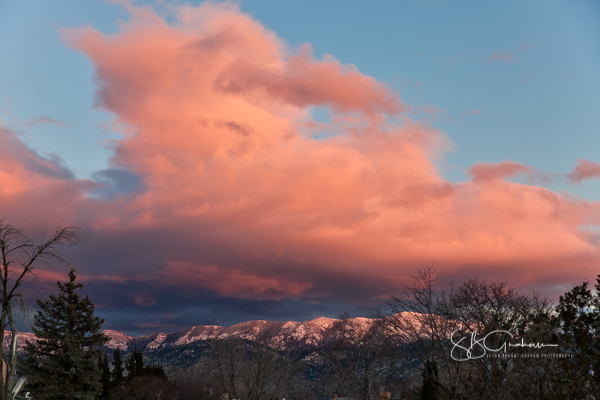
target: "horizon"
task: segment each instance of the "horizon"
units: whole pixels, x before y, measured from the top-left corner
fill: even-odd
[[[600,273],[600,30],[600,3],[591,1],[506,2],[488,5],[473,1],[418,1],[371,4],[308,1],[297,4],[252,0],[236,2],[93,0],[83,6],[75,0],[62,0],[51,5],[41,1],[0,3],[0,53],[9,61],[0,64],[0,216],[38,241],[58,226],[83,226],[87,234],[86,248],[65,250],[106,328],[135,336],[205,325],[228,326],[251,321],[309,321],[320,315],[331,319],[345,311],[360,318],[403,289],[422,266],[434,264],[444,273],[438,283],[441,290],[470,278],[504,281],[522,293],[540,291],[552,299]],[[55,280],[66,281],[68,271],[38,264],[38,280],[22,287],[29,301],[55,293]]]

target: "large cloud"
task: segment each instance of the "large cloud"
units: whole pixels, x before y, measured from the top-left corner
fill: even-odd
[[[368,304],[394,290],[421,264],[433,260],[457,279],[468,274],[512,279],[512,283],[543,281],[550,284],[572,280],[575,265],[579,276],[595,276],[600,251],[590,227],[600,224],[600,203],[576,200],[544,188],[504,181],[517,173],[534,174],[534,168],[513,162],[475,164],[470,170],[473,181],[454,184],[442,179],[433,161],[452,145],[443,133],[402,115],[406,108],[396,91],[329,56],[317,61],[306,44],[295,50],[232,4],[205,4],[198,7],[180,6],[174,22],[168,23],[149,8],[130,8],[133,17],[111,36],[89,27],[62,31],[67,44],[86,55],[94,65],[98,81],[97,104],[115,114],[119,126],[125,126],[125,138],[116,145],[110,168],[95,175],[99,182],[69,180],[68,173],[54,160],[38,159],[32,165],[29,153],[23,149],[14,170],[20,174],[3,194],[5,202],[25,193],[33,194],[49,182],[69,182],[71,192],[63,192],[47,202],[70,201],[67,222],[91,225],[90,250],[85,259],[91,275],[102,275],[102,285],[136,282],[128,302],[139,307],[158,307],[170,288],[178,293],[206,293],[261,302],[280,300],[317,302],[334,301]],[[332,115],[330,124],[318,123],[309,114],[314,106],[327,108]],[[314,138],[325,132],[326,139]]]

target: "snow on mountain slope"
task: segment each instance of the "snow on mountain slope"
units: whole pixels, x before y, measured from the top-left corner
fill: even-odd
[[[259,320],[239,323],[228,327],[214,326],[200,326],[192,327],[176,332],[162,335],[160,342],[156,341],[156,345],[151,348],[161,348],[173,346],[183,346],[197,341],[236,336],[243,339],[254,340],[263,337],[272,339],[275,345],[285,348],[293,343],[298,344],[310,345],[319,344],[323,338],[323,333],[332,326],[335,320],[328,318],[319,318],[314,320],[301,322],[291,321],[284,322]],[[133,338],[127,343],[141,347],[141,338]],[[117,336],[114,344],[121,343],[121,336]]]
[[[281,322],[275,321],[265,321],[261,320],[244,322],[227,327],[210,325],[190,327],[179,331],[166,334],[160,333],[138,337],[130,336],[120,332],[111,330],[102,331],[112,339],[105,347],[111,350],[118,348],[125,352],[131,351],[135,348],[142,350],[158,350],[189,345],[195,342],[218,338],[223,338],[235,336],[245,339],[252,340],[263,337],[273,340],[274,344],[282,349],[295,347],[299,345],[317,346],[323,343],[327,338],[327,332],[338,320],[331,318],[322,317],[302,322],[292,321]],[[351,323],[357,331],[365,332],[374,320],[367,318],[351,318]],[[35,339],[33,333],[20,333],[18,337],[18,347],[21,352],[26,340],[31,341]],[[10,331],[5,331],[4,347],[7,351],[10,341]]]

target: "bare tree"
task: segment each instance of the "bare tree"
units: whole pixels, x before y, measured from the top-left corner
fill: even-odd
[[[168,371],[168,375],[177,389],[178,400],[221,400],[221,393],[217,393],[215,383],[210,375],[210,371],[202,365],[197,365],[192,367],[174,368]]]
[[[162,377],[154,375],[143,375],[135,377],[125,385],[113,389],[108,398],[110,400],[119,400],[123,399],[134,400],[147,400],[151,399],[162,400],[183,400],[179,393],[179,389],[174,383],[169,381],[166,377]],[[199,397],[193,397],[195,400]]]
[[[336,395],[349,396],[359,400],[370,400],[377,399],[382,391],[399,391],[402,383],[398,378],[401,360],[395,357],[394,350],[387,339],[382,326],[373,319],[362,319],[350,318],[349,314],[343,313],[330,329],[325,336],[329,337],[328,342],[319,350],[319,354],[325,359],[332,370],[332,374],[336,383]]]
[[[283,393],[287,391],[293,380],[297,379],[298,372],[288,353],[279,351],[268,338],[259,338],[255,341],[244,340],[236,337],[229,337],[215,341],[211,349],[211,359],[209,363],[219,390],[233,399],[248,400],[269,400],[282,397]]]
[[[85,236],[81,228],[69,227],[57,227],[51,237],[38,243],[29,238],[23,230],[6,223],[4,219],[0,219],[0,248],[2,259],[0,275],[0,304],[1,308],[0,323],[0,343],[4,343],[5,329],[10,329],[11,340],[8,352],[2,349],[2,360],[6,368],[6,375],[0,379],[0,400],[13,400],[23,382],[16,382],[17,344],[18,333],[16,323],[15,309],[19,301],[24,300],[18,290],[26,278],[30,277],[35,278],[35,267],[40,264],[54,265],[58,264],[71,265],[61,252],[61,248],[80,244],[84,242]]]
[[[547,363],[534,363],[525,357],[517,357],[525,351],[523,347],[511,349],[516,357],[502,356],[500,349],[510,341],[536,341],[551,344],[552,327],[548,325],[552,311],[551,303],[539,294],[528,296],[519,293],[504,282],[487,283],[477,279],[469,279],[458,286],[451,286],[449,293],[434,290],[434,285],[441,274],[432,266],[424,266],[414,278],[414,284],[398,297],[393,297],[385,313],[379,312],[381,322],[388,333],[411,351],[407,353],[418,359],[423,367],[423,392],[428,391],[428,396],[436,398],[435,388],[442,391],[445,397],[451,399],[466,398],[474,400],[481,399],[502,399],[521,398],[517,392],[533,382],[539,389],[531,394],[542,398],[549,379],[552,366]],[[485,336],[485,348],[480,342]],[[456,346],[458,340],[462,340],[462,346]],[[537,349],[543,353],[549,349]]]
[[[376,313],[383,328],[397,344],[405,347],[409,356],[417,358],[423,366],[423,379],[445,393],[446,398],[457,399],[459,395],[460,380],[463,364],[451,359],[451,344],[449,339],[454,331],[460,328],[460,323],[451,319],[444,318],[441,307],[445,295],[437,293],[434,289],[434,284],[441,275],[433,265],[419,269],[417,276],[413,277],[414,283],[398,296],[392,296],[386,310]]]
[[[506,282],[497,281],[490,283],[476,279],[469,279],[460,286],[452,289],[450,296],[444,297],[440,310],[444,317],[458,322],[462,328],[461,333],[467,335],[475,332],[481,337],[486,337],[486,345],[490,348],[499,348],[509,340],[513,341],[540,338],[541,330],[539,324],[551,311],[551,306],[547,299],[535,293],[531,296],[524,295],[509,287]],[[512,394],[528,369],[529,359],[522,357],[509,358],[497,357],[507,354],[487,352],[480,357],[470,359],[465,364],[464,373],[460,378],[461,384],[469,399],[503,399]],[[511,349],[511,355],[520,356],[523,349]],[[543,379],[545,375],[539,368],[536,374],[537,379]],[[546,332],[551,334],[551,326],[545,326]],[[547,349],[542,349],[538,352],[543,352]]]

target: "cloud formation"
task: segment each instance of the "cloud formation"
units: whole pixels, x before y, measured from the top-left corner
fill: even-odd
[[[469,168],[468,173],[471,177],[473,182],[479,183],[482,182],[491,182],[499,180],[503,180],[514,176],[518,174],[526,174],[530,176],[535,175],[536,171],[533,167],[521,164],[508,160],[496,164],[488,163],[477,163]]]
[[[123,293],[118,308],[153,310],[152,319],[166,313],[180,319],[202,298],[238,307],[240,299],[264,310],[277,304],[375,304],[404,284],[419,265],[433,260],[451,276],[512,277],[514,285],[539,279],[553,283],[572,280],[571,265],[577,265],[583,275],[594,276],[600,251],[589,227],[600,224],[600,203],[573,199],[544,188],[505,181],[518,174],[537,174],[534,168],[510,161],[474,164],[468,171],[472,180],[454,184],[442,178],[434,163],[453,144],[442,132],[409,117],[397,91],[328,55],[316,60],[307,44],[294,49],[234,5],[209,3],[198,6],[178,6],[172,23],[147,8],[128,7],[132,16],[111,36],[90,27],[62,30],[65,43],[86,55],[94,65],[98,84],[97,105],[115,114],[116,125],[124,126],[124,138],[116,143],[110,166],[94,175],[94,181],[76,180],[57,159],[46,159],[33,153],[8,129],[0,130],[9,144],[0,160],[0,174],[6,183],[0,191],[0,199],[10,214],[32,227],[53,226],[50,216],[60,215],[66,223],[91,227],[89,250],[80,260],[89,275],[101,277],[90,286]],[[315,106],[328,108],[331,116],[329,123],[315,122],[309,111]],[[116,300],[104,295],[101,299],[106,310],[117,307]]]
[[[504,63],[509,63],[514,61],[514,57],[511,51],[506,51],[496,50],[493,54],[485,59],[486,62],[491,63],[499,62]]]
[[[0,177],[2,184],[0,187],[0,193],[8,197],[13,196],[48,185],[51,182],[57,184],[61,183],[66,184],[67,180],[73,179],[74,175],[68,168],[63,165],[61,160],[56,155],[51,155],[47,157],[40,156],[23,142],[16,132],[3,125],[0,120],[0,142],[3,144],[0,147]]]
[[[578,184],[587,179],[596,178],[600,178],[600,163],[595,163],[585,159],[578,159],[577,164],[573,172],[567,174],[568,181],[572,184]]]
[[[39,116],[27,120],[22,123],[21,126],[26,127],[32,127],[41,125],[46,124],[54,125],[60,127],[66,127],[67,125],[65,122],[48,116]]]

